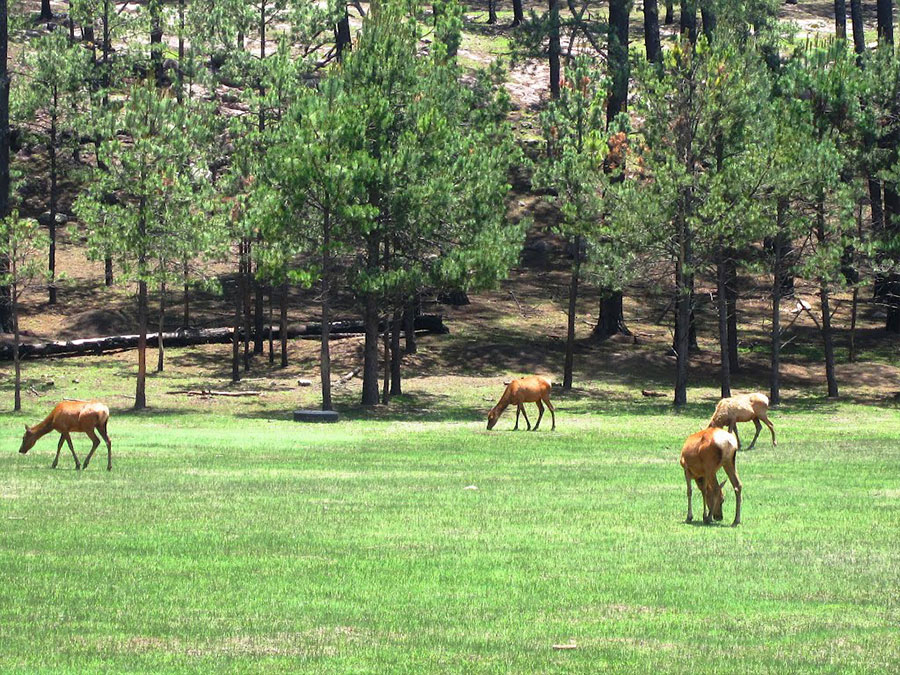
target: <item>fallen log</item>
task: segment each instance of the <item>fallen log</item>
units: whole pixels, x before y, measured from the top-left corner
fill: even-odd
[[[230,391],[222,391],[202,389],[200,390],[193,390],[171,391],[166,393],[173,394],[183,394],[189,396],[210,397],[214,396],[229,397],[256,397],[261,395],[262,391],[238,391],[234,392]]]
[[[129,350],[137,348],[139,336],[135,334],[19,344],[20,358],[27,359],[89,355],[99,355],[105,353]],[[213,328],[180,328],[175,331],[163,333],[164,344],[169,347],[180,347],[207,344],[222,344],[232,342],[234,329],[230,327]],[[426,314],[415,317],[414,331],[433,334],[450,333],[439,314]],[[331,339],[339,339],[365,334],[364,323],[357,321],[338,321],[331,324]],[[287,337],[305,339],[321,337],[321,323],[291,324],[287,329]],[[11,360],[13,356],[13,344],[5,340],[0,346],[0,360]],[[147,347],[157,347],[158,333],[147,333]],[[280,328],[273,327],[273,339],[280,339]],[[383,332],[385,325],[379,325],[379,331]],[[239,337],[243,338],[243,331],[239,331]]]

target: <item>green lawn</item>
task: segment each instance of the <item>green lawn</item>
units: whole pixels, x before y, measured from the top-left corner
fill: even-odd
[[[137,415],[114,409],[109,428],[113,441],[113,472],[107,473],[102,448],[87,472],[76,472],[68,454],[50,471],[56,440],[47,436],[26,457],[16,453],[23,419],[34,424],[50,403],[26,397],[27,415],[1,415],[0,492],[0,671],[137,671],[500,672],[697,671],[738,672],[897,672],[900,664],[900,411],[895,408],[804,401],[772,412],[780,445],[775,451],[765,437],[736,463],[745,491],[742,526],[685,524],[685,485],[677,461],[682,438],[702,425],[712,408],[707,400],[676,416],[665,402],[608,398],[600,383],[558,404],[557,431],[513,432],[509,411],[493,433],[484,431],[482,416],[498,387],[486,379],[483,386],[467,386],[453,403],[437,400],[417,416],[415,393],[405,400],[410,412],[368,417],[351,409],[347,421],[331,426],[296,425],[257,402],[198,401]],[[734,500],[728,487],[723,524],[732,521]],[[82,459],[90,444],[80,435],[75,446]],[[695,513],[703,510],[695,490]]]

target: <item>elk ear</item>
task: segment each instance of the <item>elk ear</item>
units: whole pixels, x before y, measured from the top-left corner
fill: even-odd
[[[24,426],[25,427],[25,431],[28,432],[29,428],[28,430],[28,427],[26,423]]]

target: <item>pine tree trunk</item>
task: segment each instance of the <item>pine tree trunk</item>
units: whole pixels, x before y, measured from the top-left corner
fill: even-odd
[[[854,49],[857,54],[861,54],[865,52],[865,44],[864,27],[862,13],[861,0],[850,0],[850,9],[852,29],[854,45]]]
[[[619,113],[626,110],[627,104],[629,73],[628,50],[628,40],[630,0],[610,0],[609,13],[608,44],[608,68],[610,72],[611,81],[607,103],[607,126],[609,126]]]
[[[568,391],[572,389],[573,379],[574,353],[575,327],[577,300],[581,261],[582,237],[579,235],[574,238],[575,252],[571,272],[568,309],[567,336],[564,366],[563,389]]]
[[[285,369],[288,364],[287,341],[287,319],[288,297],[288,286],[286,281],[281,285],[280,300],[280,337],[281,357],[280,366]]]
[[[523,2],[522,0],[512,0],[514,16],[513,21],[511,25],[514,27],[520,25],[524,21]]]
[[[498,20],[496,10],[496,4],[497,0],[488,0],[488,10],[489,16],[487,24],[491,25],[496,24]]]
[[[268,355],[270,367],[274,365],[275,356],[274,351],[274,309],[273,286],[270,285],[268,294],[269,302],[268,338]]]
[[[664,25],[671,25],[674,21],[674,0],[665,0],[665,10]]]
[[[20,347],[20,335],[18,317],[18,294],[15,282],[11,290],[12,320],[14,337],[13,352],[15,376],[14,391],[14,411],[21,411],[21,374]],[[15,264],[13,261],[13,278],[15,278]]]
[[[548,54],[549,58],[550,90],[552,99],[558,99],[560,94],[560,56],[561,52],[560,39],[560,31],[559,0],[548,0],[549,4],[550,25],[549,46]]]
[[[649,62],[659,63],[662,61],[658,9],[658,0],[644,0],[643,6],[644,22],[644,30],[646,57]]]
[[[374,292],[366,292],[365,297],[364,317],[365,331],[364,357],[362,392],[362,405],[369,406],[377,404],[379,400],[378,387],[378,357],[379,317],[376,297]],[[370,235],[368,245],[368,266],[370,270],[377,267],[379,244],[377,236]]]
[[[819,292],[822,314],[822,325],[821,330],[823,339],[828,397],[835,398],[839,396],[835,372],[835,362],[829,292],[826,279],[824,277],[819,280],[820,286]],[[820,244],[824,244],[826,239],[825,226],[825,212],[824,197],[820,196],[817,206],[816,219],[817,237]]]
[[[347,10],[345,5],[344,12],[342,17],[335,26],[335,48],[338,61],[342,61],[344,55],[344,51],[350,49],[352,41]]]
[[[250,348],[251,319],[250,284],[250,262],[251,258],[250,243],[249,239],[244,239],[242,251],[241,291],[243,298],[244,317],[243,338],[243,371],[249,371],[251,355]]]
[[[401,379],[401,359],[402,355],[400,347],[400,336],[402,329],[402,314],[399,310],[395,310],[393,316],[391,324],[391,349],[390,396],[402,394]]]
[[[160,305],[158,325],[158,353],[157,372],[164,372],[164,360],[165,356],[164,339],[163,337],[164,333],[166,305],[166,283],[161,281],[160,288]]]
[[[3,1],[0,5],[0,218],[4,218],[9,214],[10,182],[9,159],[9,104],[10,82],[7,63],[8,45],[8,3]],[[14,329],[13,323],[11,290],[9,286],[1,286],[0,291],[0,331],[7,333]],[[10,271],[10,257],[3,253],[0,257],[0,276],[4,276]]]
[[[150,41],[150,50],[151,64],[157,86],[162,86],[164,82],[163,59],[163,47],[162,43],[163,33],[161,18],[160,14],[161,10],[161,0],[149,0],[149,8],[151,24]]]
[[[836,37],[839,39],[846,39],[846,7],[845,0],[834,0],[835,26]]]
[[[856,329],[858,310],[858,303],[859,289],[857,285],[853,290],[852,295],[850,332],[849,339],[849,344],[848,361],[851,363],[855,362],[856,358]]]
[[[623,305],[623,295],[621,291],[608,292],[600,301],[598,321],[593,330],[593,337],[603,340],[617,334],[632,335],[624,322]]]
[[[877,20],[877,34],[879,42],[883,42],[893,46],[893,0],[877,0],[876,10]]]
[[[186,68],[185,55],[185,6],[186,0],[178,0],[178,70],[176,80],[176,99],[179,104],[183,102],[184,88],[184,73]]]
[[[727,315],[728,345],[730,373],[740,373],[740,364],[738,351],[737,310],[738,287],[737,278],[737,263],[733,255],[729,255],[725,263],[726,279],[725,291]]]
[[[417,351],[417,346],[415,332],[415,318],[417,311],[417,299],[413,298],[407,304],[406,310],[404,314],[405,334],[405,352],[408,354],[415,354]]]
[[[324,214],[323,225],[321,313],[322,315],[322,329],[320,347],[320,365],[322,400],[322,410],[332,410],[330,348],[329,342],[330,336],[331,310],[330,304],[331,286],[331,233],[330,212],[326,209]]]
[[[57,302],[56,273],[56,248],[57,238],[56,233],[57,195],[57,155],[56,151],[57,133],[58,90],[54,87],[53,94],[53,109],[51,116],[50,136],[48,149],[50,168],[50,187],[49,204],[50,220],[48,228],[49,234],[49,304],[54,306]]]
[[[183,262],[183,291],[183,326],[186,328],[190,326],[190,296],[189,273],[189,263],[186,257]]]
[[[51,21],[53,18],[52,10],[50,0],[41,0],[41,11],[39,17],[39,21]]]
[[[254,288],[255,295],[254,300],[254,341],[253,354],[263,354],[264,350],[264,328],[265,324],[264,309],[264,288],[262,283],[257,277],[253,277],[252,281]]]
[[[682,36],[686,33],[690,44],[695,44],[697,39],[697,9],[696,0],[681,0],[681,9],[679,31]]]
[[[692,307],[692,286],[689,275],[685,273],[685,269],[691,267],[693,262],[692,258],[691,239],[689,226],[683,216],[679,216],[679,221],[677,225],[677,236],[679,248],[676,264],[676,378],[675,386],[674,404],[680,407],[687,403],[686,390],[687,386],[690,349],[690,330]]]
[[[110,287],[114,284],[113,267],[113,263],[111,255],[107,255],[104,260],[104,280],[105,286]]]
[[[780,311],[780,302],[783,291],[783,265],[785,242],[785,219],[787,211],[787,200],[779,199],[777,204],[776,219],[777,230],[774,242],[774,276],[772,294],[771,362],[770,375],[770,404],[774,406],[780,403],[780,362],[781,340]]]
[[[139,327],[138,350],[138,372],[134,408],[139,410],[146,408],[146,392],[145,388],[146,378],[146,358],[148,311],[147,282],[142,280],[138,284],[138,319]],[[143,262],[138,266],[143,269]]]
[[[232,341],[232,382],[237,382],[241,380],[240,369],[240,336],[243,311],[243,294],[240,280],[242,276],[243,268],[242,244],[239,244],[239,252],[238,277],[235,282],[234,303],[234,329]],[[283,337],[285,332],[282,332]]]
[[[701,0],[701,5],[700,9],[702,22],[703,33],[709,43],[713,43],[714,34],[717,22],[715,10],[711,0]]]
[[[391,363],[390,354],[390,321],[388,316],[384,316],[384,330],[382,334],[383,354],[383,368],[382,391],[381,404],[388,405],[390,401],[390,367]]]
[[[717,303],[718,325],[720,348],[720,379],[721,397],[726,398],[731,396],[728,334],[726,288],[726,266],[724,249],[720,249],[720,257],[717,267]]]

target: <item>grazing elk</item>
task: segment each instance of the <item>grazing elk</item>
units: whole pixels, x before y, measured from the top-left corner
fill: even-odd
[[[711,427],[726,428],[737,437],[738,449],[742,449],[736,423],[753,421],[756,427],[756,434],[747,450],[752,449],[762,429],[761,420],[771,431],[773,447],[777,445],[774,428],[767,416],[769,401],[768,397],[760,393],[752,393],[721,399],[718,403],[708,426]]]
[[[109,416],[109,408],[97,400],[87,401],[66,400],[57,404],[43,421],[31,428],[26,425],[19,452],[25,454],[32,448],[38,439],[52,431],[58,431],[60,435],[56,456],[50,468],[56,468],[63,442],[67,443],[75,461],[76,470],[82,469],[71,440],[70,432],[84,432],[94,443],[84,462],[83,468],[86,469],[100,441],[94,432],[98,431],[106,443],[108,451],[107,469],[111,471],[111,442],[107,433],[107,423]]]
[[[519,414],[524,415],[528,430],[532,430],[523,404],[529,402],[536,403],[539,411],[539,416],[533,430],[537,431],[544,412],[543,402],[549,408],[552,419],[552,430],[555,430],[555,409],[550,400],[551,381],[539,376],[529,376],[511,381],[507,386],[498,404],[491,409],[488,415],[487,429],[491,430],[497,422],[500,416],[509,405],[513,404],[517,406],[516,422],[514,430],[518,430]]]
[[[724,499],[723,487],[726,481],[718,483],[716,477],[717,472],[720,467],[724,469],[735,491],[736,505],[735,516],[732,526],[738,526],[741,517],[742,485],[736,472],[735,463],[737,448],[737,441],[734,435],[720,428],[708,428],[688,436],[683,446],[680,459],[680,463],[683,468],[687,487],[688,508],[686,522],[693,521],[692,504],[692,481],[696,481],[704,499],[703,521],[708,524],[713,519],[720,521],[722,517],[722,506]]]

